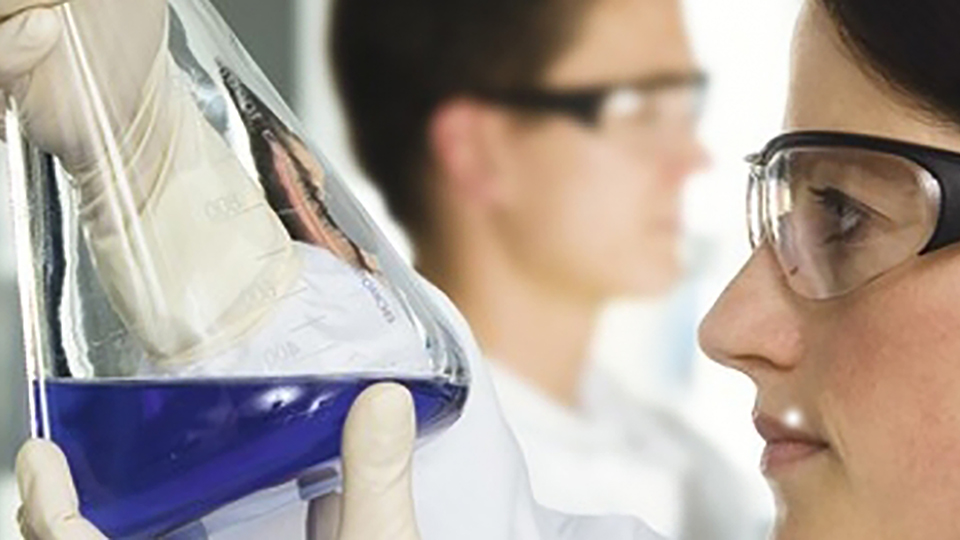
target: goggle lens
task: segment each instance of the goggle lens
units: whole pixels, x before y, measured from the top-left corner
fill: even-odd
[[[756,165],[751,173],[749,207],[752,241],[756,247],[767,237],[771,242],[789,285],[799,294],[808,298],[823,299],[839,296],[865,284],[920,252],[931,237],[936,226],[939,208],[939,186],[927,170],[907,158],[872,150],[841,147],[801,147],[782,150],[772,155],[763,166]]]

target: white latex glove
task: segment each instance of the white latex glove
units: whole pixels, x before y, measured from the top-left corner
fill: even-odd
[[[28,540],[52,540],[66,539],[87,540],[107,538],[87,521],[80,516],[78,500],[66,459],[60,450],[52,442],[37,439],[29,441],[22,447],[17,459],[17,477],[23,506],[19,510],[17,516],[22,536]]]
[[[392,383],[383,383],[371,387],[359,396],[350,411],[344,428],[343,443],[344,491],[337,521],[340,525],[336,540],[419,540],[411,490],[411,457],[416,430],[412,397],[402,386]],[[80,515],[77,496],[66,460],[58,448],[47,440],[31,440],[23,446],[17,459],[17,477],[23,505],[17,515],[22,533],[27,540],[84,540],[105,539],[104,535]]]
[[[79,66],[71,56],[66,35],[62,8],[43,7],[64,3],[56,0],[0,0],[0,85],[20,104],[22,121],[31,138],[44,149],[58,156],[71,172],[77,173],[94,165],[103,155],[102,136],[90,130],[92,121],[101,116],[111,123],[115,136],[124,134],[145,101],[141,93],[165,37],[165,20],[167,5],[165,0],[79,0],[69,4],[74,23],[84,39],[86,63]],[[80,89],[88,89],[87,74],[100,81],[110,81],[109,85],[97,84],[103,110],[97,110]],[[122,41],[116,32],[114,28],[123,28]]]
[[[261,189],[204,119],[182,82],[167,48],[167,0],[72,0],[56,7],[37,7],[56,3],[49,0],[0,0],[0,90],[13,99],[24,131],[35,144],[59,157],[72,178],[80,208],[80,216],[102,283],[116,312],[157,364],[185,363],[217,354],[262,320],[298,275],[300,262],[281,223],[266,203]],[[227,200],[245,210],[228,220],[211,217],[206,209]],[[74,35],[82,36],[82,55],[69,46]]]

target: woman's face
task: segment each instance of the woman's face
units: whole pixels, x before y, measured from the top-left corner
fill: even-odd
[[[706,317],[700,329],[701,346],[709,356],[748,375],[759,388],[755,409],[758,428],[768,442],[762,467],[775,492],[779,513],[776,540],[960,539],[960,298],[960,251],[948,248],[910,261],[865,286],[839,298],[817,301],[801,298],[789,288],[768,244],[757,249]],[[785,130],[832,130],[877,135],[960,151],[960,134],[953,128],[939,127],[867,71],[844,46],[827,13],[814,0],[809,0],[798,24],[793,46],[790,94],[785,123]]]

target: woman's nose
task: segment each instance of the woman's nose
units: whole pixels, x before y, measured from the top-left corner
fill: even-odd
[[[743,372],[755,379],[756,371],[766,368],[789,369],[797,364],[802,356],[801,345],[801,315],[797,309],[799,300],[786,284],[774,254],[767,243],[754,251],[752,256],[716,302],[701,324],[699,331],[700,345],[707,356],[724,365]]]

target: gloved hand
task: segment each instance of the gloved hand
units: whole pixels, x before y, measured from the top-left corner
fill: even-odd
[[[415,423],[412,398],[402,386],[392,383],[383,383],[371,387],[359,396],[350,411],[344,428],[343,443],[344,490],[337,520],[340,529],[333,538],[340,540],[419,540],[413,505],[411,481],[411,459],[415,434]],[[17,515],[22,533],[27,540],[92,540],[106,537],[80,515],[77,496],[65,458],[55,445],[45,440],[31,440],[23,446],[17,459],[17,479],[24,504]],[[315,535],[310,540],[320,540]]]
[[[168,6],[166,0],[0,0],[0,90],[17,104],[18,118],[28,138],[41,148],[56,155],[71,175],[79,204],[79,213],[101,282],[115,310],[155,363],[182,363],[208,357],[226,348],[267,315],[275,299],[284,294],[298,275],[300,262],[279,219],[265,203],[263,192],[203,117],[183,83],[167,48]],[[228,220],[211,218],[207,209],[228,200],[245,211]]]
[[[89,540],[106,538],[94,526],[80,516],[78,499],[66,461],[60,450],[49,441],[37,439],[29,441],[22,447],[17,459],[17,474],[21,497],[24,502],[17,515],[22,536],[27,540],[45,540],[66,539]]]
[[[53,0],[0,0],[0,84],[20,106],[20,118],[31,138],[44,149],[58,156],[69,170],[76,173],[94,166],[103,155],[104,136],[96,132],[95,122],[109,122],[113,135],[125,134],[148,97],[140,93],[149,89],[146,82],[165,37],[166,0],[140,0],[133,2],[110,0],[85,0],[69,3],[69,18],[63,7],[47,7],[64,2]],[[69,46],[77,34],[83,37],[85,51],[75,56],[79,48]],[[96,84],[109,79],[110,85]]]

